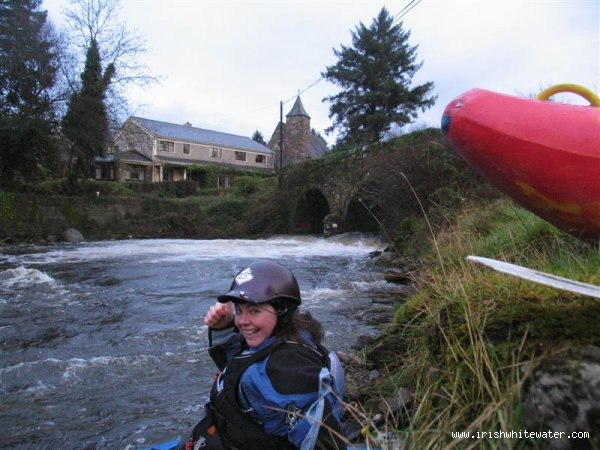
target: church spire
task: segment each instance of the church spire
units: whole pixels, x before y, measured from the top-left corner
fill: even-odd
[[[310,120],[310,117],[304,108],[300,98],[298,95],[292,108],[288,114],[287,113],[286,118],[291,117],[298,116],[302,116],[306,117]]]

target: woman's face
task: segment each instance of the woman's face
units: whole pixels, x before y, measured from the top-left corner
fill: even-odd
[[[259,305],[244,303],[234,304],[234,321],[236,326],[240,331],[244,337],[247,343],[251,347],[256,347],[262,344],[266,340],[271,337],[274,329],[277,323],[277,317],[275,309],[272,305],[267,303]]]

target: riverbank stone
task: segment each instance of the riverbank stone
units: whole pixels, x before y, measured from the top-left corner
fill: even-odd
[[[405,285],[403,284],[408,284],[412,283],[413,279],[412,277],[412,273],[402,269],[396,268],[387,269],[384,273],[384,279],[388,282],[390,282]]]
[[[543,448],[558,450],[574,448],[575,440],[579,448],[600,448],[600,380],[600,346],[586,346],[572,349],[567,352],[544,360],[533,372],[524,388],[524,419],[527,428],[532,431],[543,431],[564,432],[565,436],[575,432],[588,432],[591,439],[548,439],[543,442]]]
[[[77,230],[73,228],[69,228],[67,229],[66,229],[63,236],[65,241],[69,242],[70,243],[79,243],[85,240],[82,234]]]

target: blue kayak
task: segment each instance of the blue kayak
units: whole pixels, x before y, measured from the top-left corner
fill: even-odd
[[[170,441],[159,444],[153,445],[153,446],[141,449],[142,450],[174,450],[177,446],[179,444],[179,440],[178,439]]]
[[[179,439],[170,441],[155,445],[154,446],[141,449],[142,450],[175,450],[175,449],[179,443]],[[348,447],[348,450],[379,450],[371,446],[368,448],[363,446],[355,446],[351,447]]]

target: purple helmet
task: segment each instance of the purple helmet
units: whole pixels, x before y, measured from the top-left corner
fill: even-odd
[[[235,277],[228,293],[222,295],[217,298],[219,302],[225,303],[231,301],[235,302],[262,303],[270,302],[276,299],[281,299],[294,306],[301,305],[301,298],[299,286],[295,277],[289,269],[278,263],[266,260],[252,263],[246,268],[240,271]]]

